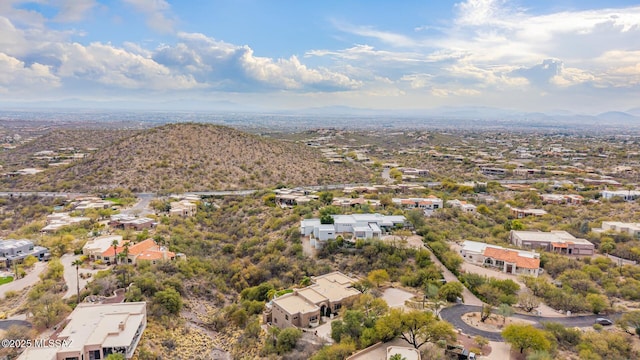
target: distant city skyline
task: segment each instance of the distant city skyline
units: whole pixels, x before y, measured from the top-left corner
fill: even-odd
[[[0,106],[35,106],[59,102],[69,107],[95,106],[185,110],[189,109],[288,110],[331,107],[400,110],[482,106],[523,111],[568,111],[589,113],[640,108],[640,1],[547,0],[387,1],[378,0],[328,1],[256,0],[171,1],[159,0],[5,0],[0,2]]]

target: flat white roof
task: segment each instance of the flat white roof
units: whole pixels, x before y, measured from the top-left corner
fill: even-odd
[[[319,307],[312,303],[304,297],[299,294],[295,293],[290,293],[281,296],[273,300],[273,303],[276,304],[290,314],[303,313],[307,313],[319,311]]]
[[[316,219],[304,219],[300,222],[303,227],[308,227],[306,226],[312,227],[318,225],[320,225],[320,219],[314,218]]]
[[[58,337],[64,339],[71,340],[71,346],[64,349],[70,351],[81,351],[85,345],[92,344],[100,344],[108,347],[119,346],[129,346],[138,327],[145,317],[146,311],[146,302],[133,302],[131,303],[107,304],[97,304],[83,303],[79,304],[69,316],[69,322],[66,326],[60,333]],[[124,329],[119,329],[120,322],[124,324]]]
[[[577,238],[565,231],[553,231],[549,232],[529,231],[513,231],[514,235],[515,235],[524,241],[543,242],[553,242],[564,243],[569,242],[577,244],[587,244],[594,245],[586,239]]]
[[[335,226],[332,224],[319,224],[318,227],[319,231],[335,231]]]
[[[83,249],[92,250],[97,250],[101,252],[105,251],[112,246],[112,243],[115,239],[119,243],[123,241],[123,237],[119,235],[112,235],[108,236],[100,236],[88,241],[83,247]]]

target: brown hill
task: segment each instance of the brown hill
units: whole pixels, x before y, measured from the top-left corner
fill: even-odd
[[[56,129],[38,137],[34,140],[10,150],[4,151],[0,151],[0,163],[3,167],[5,171],[12,171],[23,168],[31,167],[42,168],[47,166],[50,161],[35,159],[34,154],[43,151],[53,151],[62,155],[73,153],[88,153],[87,149],[95,148],[101,149],[122,139],[134,135],[138,130],[116,129]],[[73,151],[60,151],[61,148],[73,148]]]
[[[331,183],[367,181],[369,177],[366,169],[356,164],[330,164],[324,161],[320,153],[302,144],[265,138],[222,126],[189,123],[168,125],[143,131],[106,147],[79,162],[64,168],[48,170],[40,174],[4,180],[5,188],[26,189],[89,191],[122,187],[141,192],[148,191],[175,192],[213,190],[256,189],[284,184],[290,186],[327,184]]]

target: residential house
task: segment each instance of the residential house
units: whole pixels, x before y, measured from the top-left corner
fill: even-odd
[[[513,170],[514,175],[519,176],[527,176],[538,175],[542,173],[542,170],[538,169],[522,168],[517,168]]]
[[[474,204],[469,203],[465,201],[455,199],[453,200],[448,200],[447,203],[449,205],[453,208],[458,208],[462,210],[463,212],[474,213],[476,212],[477,208]]]
[[[98,260],[103,260],[103,253],[109,249],[113,247],[113,242],[115,241],[120,245],[123,241],[123,237],[119,235],[112,235],[108,236],[102,236],[91,239],[86,242],[82,249],[82,253],[87,256],[89,260],[93,261]]]
[[[298,204],[306,204],[313,200],[317,200],[318,196],[312,193],[314,192],[299,188],[294,189],[282,188],[275,190],[275,202],[282,207],[291,207]]]
[[[423,169],[413,168],[408,168],[402,167],[397,169],[405,175],[411,175],[419,177],[425,177],[429,175],[429,170]]]
[[[481,170],[480,168],[482,174],[488,176],[504,176],[507,174],[507,170],[503,168],[491,167],[481,167]]]
[[[123,302],[125,303],[107,304],[79,303],[66,320],[66,324],[60,333],[51,338],[57,346],[30,346],[19,356],[17,360],[87,360],[104,359],[111,354],[122,354],[127,359],[132,358],[141,337],[147,325],[146,302]]]
[[[41,231],[44,232],[54,233],[63,228],[92,220],[89,217],[73,216],[66,212],[61,213],[55,213],[47,216],[46,225]]]
[[[640,191],[636,190],[605,190],[600,193],[603,199],[607,199],[608,200],[617,197],[621,198],[625,201],[634,201],[640,198]]]
[[[423,198],[393,198],[392,201],[395,205],[400,207],[404,209],[413,209],[417,208],[423,210],[425,216],[430,216],[434,211],[439,209],[443,207],[443,200],[432,195],[427,196],[429,197]]]
[[[122,229],[124,230],[129,229],[139,231],[152,228],[156,226],[156,222],[152,219],[144,217],[138,218],[134,216],[123,214],[115,214],[117,215],[112,215],[108,224],[112,227]]]
[[[197,205],[187,200],[181,200],[176,202],[171,202],[170,205],[169,215],[174,216],[187,217],[191,217],[196,215],[197,209]]]
[[[110,263],[114,260],[114,253],[116,257],[126,256],[126,260],[122,259],[116,260],[120,262],[124,261],[129,264],[135,264],[141,261],[149,261],[154,264],[161,261],[176,260],[176,254],[168,250],[166,247],[156,244],[153,239],[147,239],[137,243],[133,243],[128,241],[124,241],[117,245],[114,250],[113,245],[104,250],[97,258]]]
[[[265,323],[269,323],[280,328],[294,327],[305,328],[317,327],[320,323],[321,317],[331,317],[341,309],[343,303],[358,296],[360,292],[351,286],[357,281],[339,272],[333,272],[320,276],[312,277],[313,284],[303,289],[296,289],[292,292],[275,298],[267,304],[263,317]]]
[[[525,217],[532,216],[542,216],[547,214],[546,210],[540,209],[523,209],[512,207],[510,207],[510,213],[512,217],[520,219]]]
[[[610,231],[617,232],[626,233],[635,238],[640,238],[640,223],[631,223],[612,221],[603,221],[601,229],[592,229],[597,232]]]
[[[465,260],[478,265],[496,268],[505,273],[538,276],[540,272],[540,255],[534,252],[514,249],[509,249],[494,245],[472,241],[464,241],[460,253]]]
[[[32,241],[24,239],[20,240],[10,239],[5,240],[0,240],[0,266],[9,267],[16,263],[21,263],[27,256],[32,256],[41,261],[49,260],[51,255],[48,249],[44,247],[34,245]]]
[[[346,194],[355,193],[362,193],[375,194],[379,192],[379,188],[375,186],[349,186],[351,187],[347,187],[343,188],[342,192]]]
[[[544,250],[566,255],[583,256],[590,256],[594,254],[594,244],[585,239],[577,238],[565,231],[553,231],[549,232],[529,231],[520,231],[512,230],[509,235],[509,239],[512,244],[522,248],[527,248],[537,250]]]
[[[333,199],[332,204],[334,206],[339,206],[345,208],[364,207],[362,206],[366,205],[372,208],[376,208],[380,206],[380,201],[372,199],[366,199],[363,197],[352,198],[348,197],[339,197]]]
[[[76,199],[79,201],[72,203],[74,210],[83,211],[89,209],[106,209],[110,208],[115,204],[113,201],[105,200],[95,197],[87,197],[85,198]]]
[[[332,215],[334,224],[321,224],[320,219],[305,219],[301,221],[301,226],[300,231],[303,236],[309,236],[313,247],[320,248],[328,239],[335,239],[337,235],[341,235],[346,239],[352,241],[356,239],[370,239],[381,238],[382,234],[387,232],[396,227],[405,225],[406,219],[404,216],[388,216],[375,213],[371,214]]]
[[[544,204],[555,204],[559,205],[560,204],[577,205],[581,204],[585,200],[582,196],[575,194],[566,194],[568,195],[560,194],[541,194],[540,196]]]

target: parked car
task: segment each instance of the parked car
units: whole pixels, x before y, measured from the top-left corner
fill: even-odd
[[[597,318],[595,321],[596,324],[599,324],[604,326],[608,326],[613,324],[613,323],[610,319],[604,318]]]

